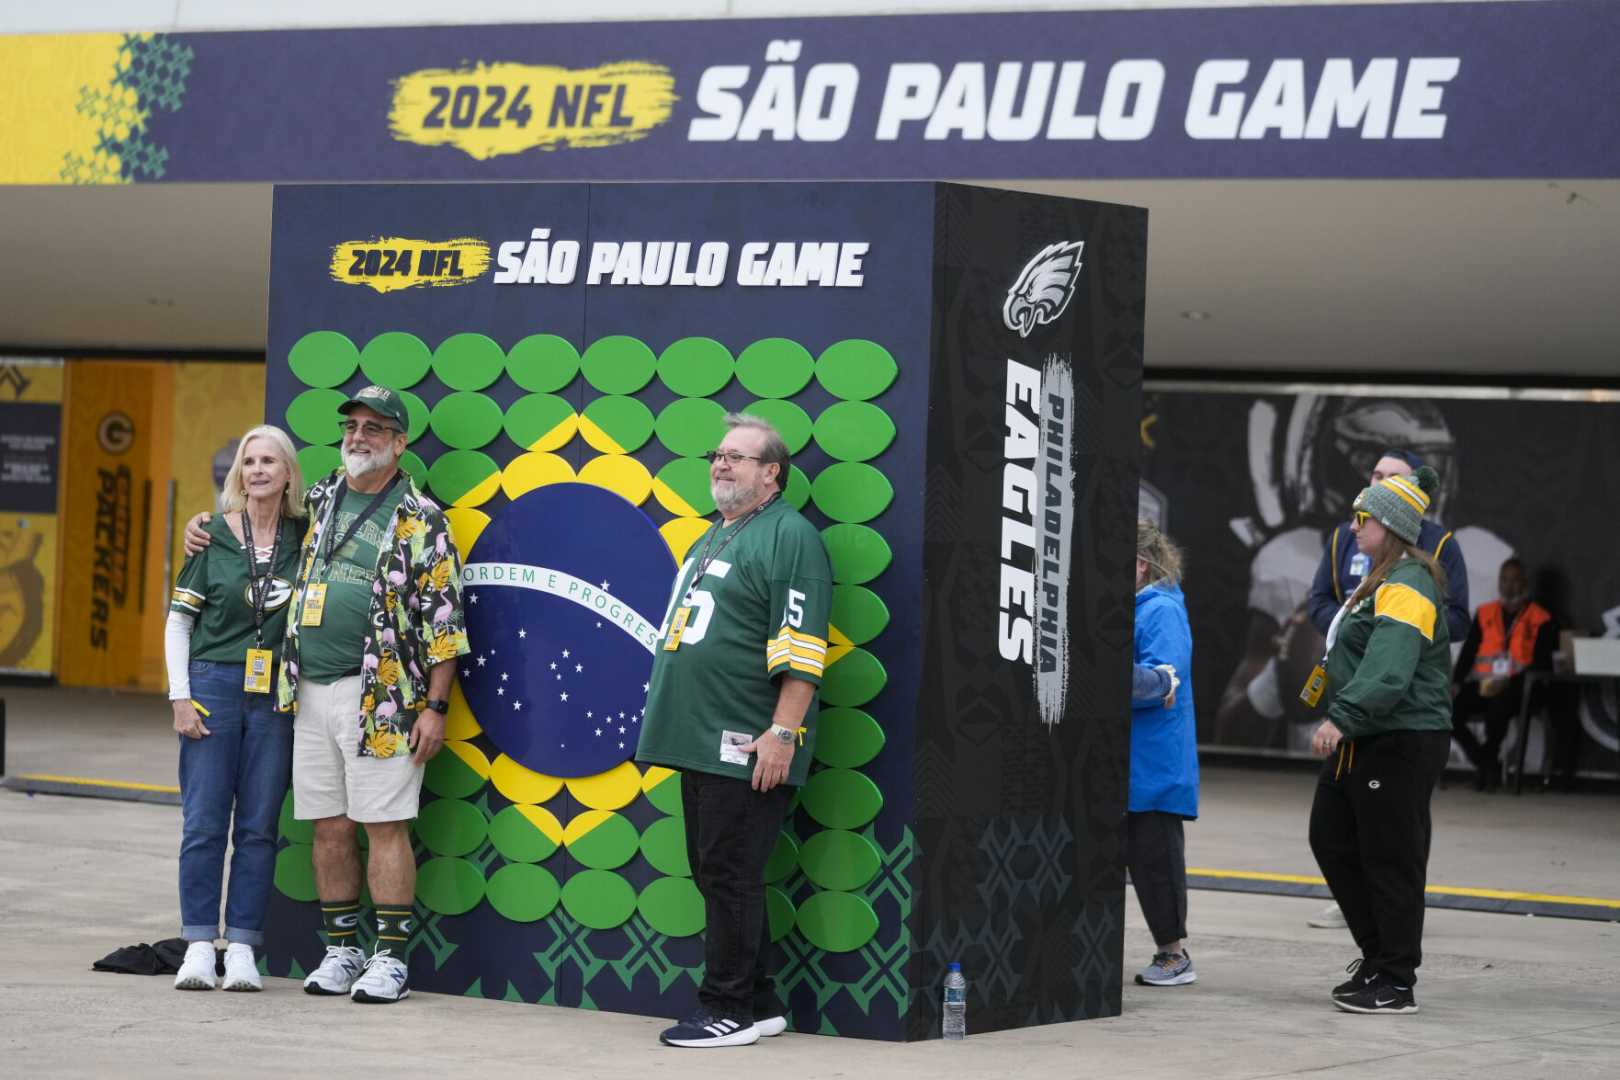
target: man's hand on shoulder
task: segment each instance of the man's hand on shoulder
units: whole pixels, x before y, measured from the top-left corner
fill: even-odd
[[[187,555],[195,555],[208,547],[211,542],[211,538],[204,528],[211,520],[211,514],[207,512],[201,512],[189,519],[184,528],[183,548]]]

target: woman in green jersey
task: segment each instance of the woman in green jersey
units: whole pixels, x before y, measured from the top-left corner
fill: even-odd
[[[1430,796],[1450,752],[1450,635],[1442,613],[1445,573],[1417,543],[1424,513],[1439,482],[1435,471],[1425,465],[1409,476],[1389,476],[1362,491],[1353,504],[1356,542],[1373,567],[1331,622],[1324,665],[1314,672],[1301,696],[1312,707],[1332,698],[1312,741],[1313,751],[1325,758],[1310,817],[1310,845],[1362,955],[1349,965],[1350,978],[1332,991],[1332,1001],[1341,1010],[1358,1013],[1405,1013],[1418,1011],[1412,987],[1420,961],[1427,862],[1431,837]]]
[[[179,740],[183,830],[179,870],[182,935],[190,944],[175,982],[176,989],[215,989],[215,942],[219,929],[224,859],[228,840],[234,850],[225,913],[225,990],[260,990],[254,947],[260,945],[273,875],[278,814],[290,779],[292,718],[274,711],[274,681],[303,525],[304,486],[292,445],[280,428],[260,425],[243,435],[224,483],[220,510],[206,526],[214,542],[185,561],[175,586],[164,639],[174,723]]]

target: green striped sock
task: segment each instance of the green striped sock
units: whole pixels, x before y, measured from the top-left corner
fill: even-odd
[[[353,900],[321,903],[321,912],[324,931],[329,945],[354,945],[360,920],[360,907],[358,899]]]
[[[411,907],[386,907],[379,905],[376,910],[378,934],[377,949],[391,949],[397,955],[402,955],[415,929],[415,922]]]

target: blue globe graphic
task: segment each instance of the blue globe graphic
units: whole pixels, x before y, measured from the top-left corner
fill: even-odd
[[[637,746],[656,639],[674,582],[676,566],[665,541],[646,514],[617,494],[585,483],[563,483],[538,488],[519,497],[494,516],[469,553],[463,572],[467,629],[472,652],[460,658],[460,686],[479,725],[500,751],[536,772],[568,778],[596,775],[632,758]]]

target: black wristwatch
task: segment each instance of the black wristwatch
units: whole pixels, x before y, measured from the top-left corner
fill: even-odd
[[[432,699],[430,698],[425,701],[424,706],[426,710],[438,712],[442,714],[446,714],[450,706],[449,701],[444,699]]]

